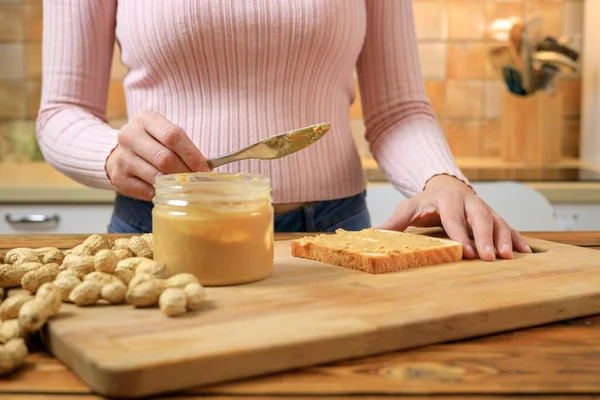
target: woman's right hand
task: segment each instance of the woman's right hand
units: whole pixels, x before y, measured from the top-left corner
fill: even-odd
[[[209,172],[210,168],[201,152],[192,142],[183,130],[169,121],[163,116],[157,113],[149,111],[143,111],[121,128],[118,134],[118,144],[106,160],[106,171],[112,183],[121,194],[143,200],[151,200],[154,196],[154,182],[157,175],[176,173],[195,172]]]

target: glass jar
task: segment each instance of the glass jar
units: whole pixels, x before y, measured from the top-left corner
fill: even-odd
[[[247,283],[264,279],[272,273],[274,261],[274,210],[272,204],[270,181],[267,176],[248,174],[231,174],[211,172],[163,175],[156,178],[155,187],[154,207],[152,212],[153,226],[154,259],[165,264],[172,273],[190,273],[196,276],[203,286],[217,286]]]

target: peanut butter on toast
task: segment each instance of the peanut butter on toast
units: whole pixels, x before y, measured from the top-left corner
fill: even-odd
[[[294,257],[309,259],[375,274],[398,271],[404,269],[456,262],[462,259],[462,244],[448,239],[443,239],[401,232],[368,228],[360,231],[347,231],[340,229],[336,230],[335,234],[323,234],[312,237],[308,236],[291,241],[291,252]]]

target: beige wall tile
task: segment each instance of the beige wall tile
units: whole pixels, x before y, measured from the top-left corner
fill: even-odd
[[[562,32],[562,9],[563,5],[561,1],[528,0],[524,5],[524,12],[525,18],[529,20],[534,17],[539,17],[543,18],[542,30],[544,35],[560,36]]]
[[[128,70],[121,62],[120,57],[120,50],[119,46],[115,43],[112,61],[111,74],[111,80],[117,80],[122,81],[127,74]]]
[[[484,118],[491,119],[500,118],[502,115],[502,100],[503,94],[505,90],[505,86],[503,82],[499,80],[489,80],[484,83],[483,116]]]
[[[454,156],[458,156],[462,157],[467,156],[480,156],[481,132],[481,122],[478,120],[448,120],[443,123],[443,128],[449,145]]]
[[[419,43],[418,46],[419,55],[423,79],[428,80],[441,80],[446,78],[446,62],[447,58],[446,53],[446,43]]]
[[[563,150],[562,155],[565,157],[572,157],[576,158],[579,157],[580,133],[580,122],[577,118],[573,120],[565,120],[564,124],[562,146]]]
[[[483,87],[483,81],[467,80],[448,80],[446,84],[445,116],[452,118],[454,117],[465,118],[463,117],[477,118],[482,115]]]
[[[16,4],[0,4],[0,41],[22,40],[24,38],[25,34],[24,24],[25,20],[24,6]]]
[[[485,62],[485,48],[484,43],[448,43],[447,68],[447,79],[483,79],[485,76],[484,68]]]
[[[482,39],[484,35],[484,7],[482,1],[466,1],[448,0],[449,39]]]
[[[562,32],[563,35],[567,36],[571,36],[575,35],[582,34],[583,20],[583,2],[580,0],[567,0],[563,5]],[[586,0],[589,1],[595,1],[593,0]]]
[[[351,129],[353,138],[360,156],[363,157],[370,157],[371,153],[369,149],[369,145],[364,136],[365,132],[365,128],[364,123],[362,119],[352,119],[350,123],[351,125]]]
[[[20,82],[16,82],[0,81],[0,118],[23,118],[26,113],[26,88],[24,83]]]
[[[423,1],[413,4],[417,39],[441,39],[447,39],[448,35],[448,21],[446,7],[446,3],[437,1]]]
[[[126,101],[125,97],[122,83],[114,81],[110,83],[108,96],[107,113],[107,118],[118,118],[127,117]]]
[[[41,97],[41,81],[29,81],[26,85],[27,97],[26,116],[30,118],[36,118],[39,110]]]
[[[26,20],[25,33],[25,38],[29,40],[35,40],[42,41],[43,23],[42,19],[43,13],[43,9],[42,4],[34,3],[25,5],[25,16]]]
[[[497,19],[509,19],[515,17],[523,18],[523,0],[485,0],[484,11],[486,25]]]
[[[435,112],[438,117],[442,117],[444,115],[445,95],[445,81],[436,81],[426,80],[425,83],[425,87],[426,93],[430,101]]]
[[[490,157],[496,157],[500,156],[501,132],[501,119],[489,119],[482,122],[481,141],[481,156]]]
[[[24,45],[20,43],[0,43],[0,80],[13,80],[17,81],[22,80],[25,76],[25,68]]]
[[[29,42],[25,44],[25,74],[28,79],[37,79],[41,78],[42,74],[42,47],[41,42]]]
[[[350,107],[350,118],[354,119],[358,119],[363,118],[361,98],[360,95],[360,91],[358,83],[358,81],[355,77],[354,83],[355,91],[355,99],[351,106]]]

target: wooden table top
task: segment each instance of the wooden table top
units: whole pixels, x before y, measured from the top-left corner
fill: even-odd
[[[212,395],[222,399],[246,397],[261,399],[325,398],[329,400],[350,398],[411,397],[422,399],[505,399],[514,397],[560,399],[600,399],[600,315],[586,318],[478,338],[343,362],[210,387],[200,388],[161,398],[176,399],[205,398]],[[73,400],[100,399],[59,361],[49,355],[39,343],[34,343],[31,354],[25,367],[0,381],[0,399],[30,400],[67,398]],[[0,235],[0,251],[16,247],[35,247],[54,246],[66,248],[80,243],[86,235]],[[536,232],[523,234],[536,238],[591,248],[600,249],[600,232]],[[276,240],[284,240],[298,236],[291,234],[277,234]]]

